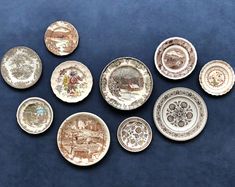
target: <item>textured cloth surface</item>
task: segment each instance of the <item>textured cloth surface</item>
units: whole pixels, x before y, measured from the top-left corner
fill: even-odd
[[[212,97],[205,93],[201,88],[198,81],[199,70],[207,62],[214,59],[223,59],[235,67],[235,1],[231,0],[220,1],[216,0],[150,0],[146,1],[122,0],[117,1],[107,0],[76,0],[72,1],[56,0],[21,0],[0,0],[0,56],[3,56],[8,49],[19,45],[27,46],[35,50],[41,57],[43,64],[43,73],[38,83],[30,89],[22,90],[12,89],[0,78],[0,119],[1,123],[0,138],[1,147],[0,152],[0,187],[17,186],[32,186],[36,187],[47,186],[81,186],[85,187],[96,186],[128,187],[175,186],[235,186],[235,96],[234,89],[227,95],[220,97]],[[197,91],[204,99],[208,107],[209,116],[206,127],[198,137],[190,141],[183,143],[171,141],[162,136],[155,126],[152,117],[153,106],[158,96],[168,89],[179,86],[187,87]],[[111,135],[111,145],[108,153],[103,160],[93,166],[85,168],[74,166],[63,159],[57,148],[56,137],[58,128],[64,119],[70,115],[82,111],[91,112],[100,116],[108,125]],[[148,66],[152,73],[154,81],[154,88],[150,99],[139,109],[132,111],[120,111],[113,108],[104,101],[99,91],[99,77],[102,70],[111,60],[121,56],[130,56],[140,59]],[[174,36],[184,37],[193,43],[198,53],[198,63],[196,68],[190,76],[180,81],[173,81],[166,79],[158,73],[154,65],[153,56],[156,48],[162,40]],[[50,87],[50,81],[51,73],[57,65],[66,60],[77,60],[88,66],[94,76],[94,85],[91,94],[82,102],[75,104],[66,104],[55,97]],[[41,135],[35,136],[29,135],[19,128],[15,116],[18,105],[25,99],[32,96],[37,96],[46,99],[52,106],[54,110],[54,121],[50,129]],[[121,121],[130,116],[139,116],[148,121],[152,128],[153,134],[153,140],[149,147],[144,152],[132,154],[122,149],[116,138],[116,130]],[[48,25],[57,20],[66,20],[72,23],[77,29],[80,35],[80,45],[74,53],[66,57],[56,57],[47,50],[44,44],[44,33]]]

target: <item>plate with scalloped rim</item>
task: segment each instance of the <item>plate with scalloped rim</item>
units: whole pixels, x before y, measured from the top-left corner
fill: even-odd
[[[185,39],[180,37],[172,37],[167,39],[160,43],[155,52],[154,59],[155,65],[160,74],[167,78],[175,80],[181,79],[187,77],[194,70],[197,63],[197,53],[195,48],[192,43]]]
[[[234,84],[235,78],[234,71],[232,67],[226,62],[221,60],[213,60],[204,65],[200,72],[199,76],[199,80],[200,84],[203,89],[203,90],[212,95],[217,96],[223,95],[229,92],[232,88]]]
[[[157,100],[154,107],[153,112],[153,116],[155,124],[159,131],[166,137],[173,140],[178,141],[184,141],[189,140],[197,136],[204,128],[206,124],[208,115],[207,108],[206,104],[200,95],[194,91],[190,89],[181,87],[176,87],[178,88],[173,88],[168,90],[161,95]]]

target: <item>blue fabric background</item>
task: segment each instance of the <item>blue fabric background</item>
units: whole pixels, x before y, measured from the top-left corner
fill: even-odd
[[[207,62],[214,59],[223,59],[235,67],[235,0],[150,0],[146,1],[122,0],[117,1],[109,0],[40,0],[13,0],[9,1],[0,0],[0,57],[10,48],[20,45],[25,45],[35,50],[40,56],[43,62],[43,73],[38,83],[30,89],[24,90],[18,90],[8,87],[1,77],[0,82],[0,171],[0,187],[30,186],[39,187],[54,186],[58,187],[63,186],[110,186],[114,187],[175,186],[235,186],[235,112],[234,108],[235,98],[234,89],[227,95],[220,97],[212,97],[205,93],[201,88],[198,82],[198,77],[201,67]],[[184,143],[180,143],[168,140],[160,134],[154,124],[152,117],[152,110],[157,97],[168,89],[182,85],[196,91],[203,97],[207,104],[209,113],[209,118],[205,129],[197,138]],[[56,140],[57,130],[64,119],[70,115],[82,111],[87,111],[99,115],[107,124],[110,130],[112,139],[110,149],[105,158],[96,165],[86,168],[74,166],[63,159],[57,148]],[[154,81],[154,89],[152,95],[145,105],[134,111],[119,111],[109,106],[103,99],[99,91],[99,76],[105,65],[115,58],[121,56],[133,56],[143,61],[151,70]],[[198,63],[193,73],[188,77],[179,81],[173,81],[163,78],[157,71],[154,65],[153,56],[156,48],[161,41],[172,36],[181,36],[191,41],[195,46],[198,53]],[[63,61],[72,59],[80,61],[89,67],[94,77],[94,86],[90,95],[82,102],[75,104],[66,104],[55,97],[50,87],[50,77],[54,68]],[[20,129],[15,118],[16,110],[21,101],[32,96],[38,96],[48,100],[54,110],[54,121],[50,129],[42,135],[35,136],[29,135]],[[153,131],[153,139],[148,149],[140,153],[132,154],[121,148],[116,139],[116,131],[119,124],[124,119],[134,115],[142,117],[150,123]],[[72,23],[78,30],[81,38],[78,49],[71,55],[66,57],[56,57],[47,50],[44,44],[44,33],[48,25],[57,20],[66,20]]]

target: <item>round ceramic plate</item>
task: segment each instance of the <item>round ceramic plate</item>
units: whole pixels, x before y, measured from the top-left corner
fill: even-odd
[[[149,145],[152,139],[152,131],[150,126],[144,119],[137,117],[131,117],[126,119],[118,126],[117,136],[118,140],[121,146],[128,151],[133,152],[139,152],[147,148]]]
[[[235,78],[234,72],[232,67],[227,63],[225,61],[219,60],[213,60],[204,65],[205,66],[201,69],[199,77],[199,81],[202,88],[209,94],[217,96],[225,94],[231,90],[234,84]]]
[[[185,141],[193,138],[197,136],[203,129],[206,123],[207,119],[207,108],[205,103],[201,96],[191,89],[178,87],[179,88],[174,88],[167,91],[162,94],[157,100],[154,107],[153,113],[154,121],[159,131],[165,136],[170,139],[178,141]]]
[[[60,56],[64,56],[70,54],[77,48],[79,41],[79,36],[77,31],[75,27],[71,24],[65,21],[57,21],[53,23],[47,28],[47,29],[45,33],[44,39],[47,49],[54,54]]]
[[[32,97],[25,100],[19,105],[16,116],[17,117],[17,121],[21,128],[28,133],[33,134],[39,134],[47,130],[50,126],[53,120],[53,111],[49,103],[43,99],[36,97]]]
[[[53,72],[51,78],[51,86],[54,93],[58,98],[65,102],[72,103],[78,102],[82,100],[88,96],[92,88],[93,83],[93,79],[90,70],[83,64],[79,62],[75,61],[66,61],[57,66]]]
[[[197,54],[195,49],[193,45],[187,40],[183,38],[177,37],[173,37],[165,40],[157,47],[154,58],[156,68],[160,73],[161,74],[167,78],[176,80],[184,78],[190,74],[194,69],[196,65],[197,61]]]
[[[39,79],[41,75],[42,71],[42,64],[40,59],[36,52],[31,49],[27,47],[22,46],[18,46],[7,51],[2,60],[1,65],[1,73],[3,78],[7,84],[15,88],[19,89],[23,89],[28,88],[34,85]]]
[[[65,120],[60,127],[58,131],[57,137],[57,141],[58,147],[63,157],[71,163],[80,166],[87,166],[92,165],[100,161],[106,154],[109,148],[110,142],[110,135],[109,130],[107,126],[103,120],[97,116],[91,113],[84,112],[80,112],[72,115]]]
[[[122,57],[114,60],[105,67],[101,75],[100,80],[100,90],[103,97],[110,105],[118,109],[125,110],[131,110],[139,107],[145,103],[148,99],[151,94],[153,86],[153,82],[151,72],[144,63],[137,59],[130,57]]]

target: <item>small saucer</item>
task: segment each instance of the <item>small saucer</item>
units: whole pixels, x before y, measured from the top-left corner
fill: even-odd
[[[188,76],[194,69],[197,63],[197,55],[195,47],[187,40],[183,38],[177,37],[172,37],[165,40],[157,47],[154,58],[155,64],[156,67],[160,74],[161,74],[167,78],[175,80],[184,78]]]
[[[32,97],[25,100],[19,105],[16,116],[17,117],[17,121],[21,128],[25,131],[30,134],[38,134],[42,133],[47,130],[50,126],[53,120],[53,111],[49,103],[43,99],[38,97]]]
[[[199,79],[200,84],[203,89],[208,93],[212,95],[217,96],[223,95],[230,91],[234,85],[235,77],[233,69],[227,62],[220,60],[213,60],[204,65],[200,72]]]

